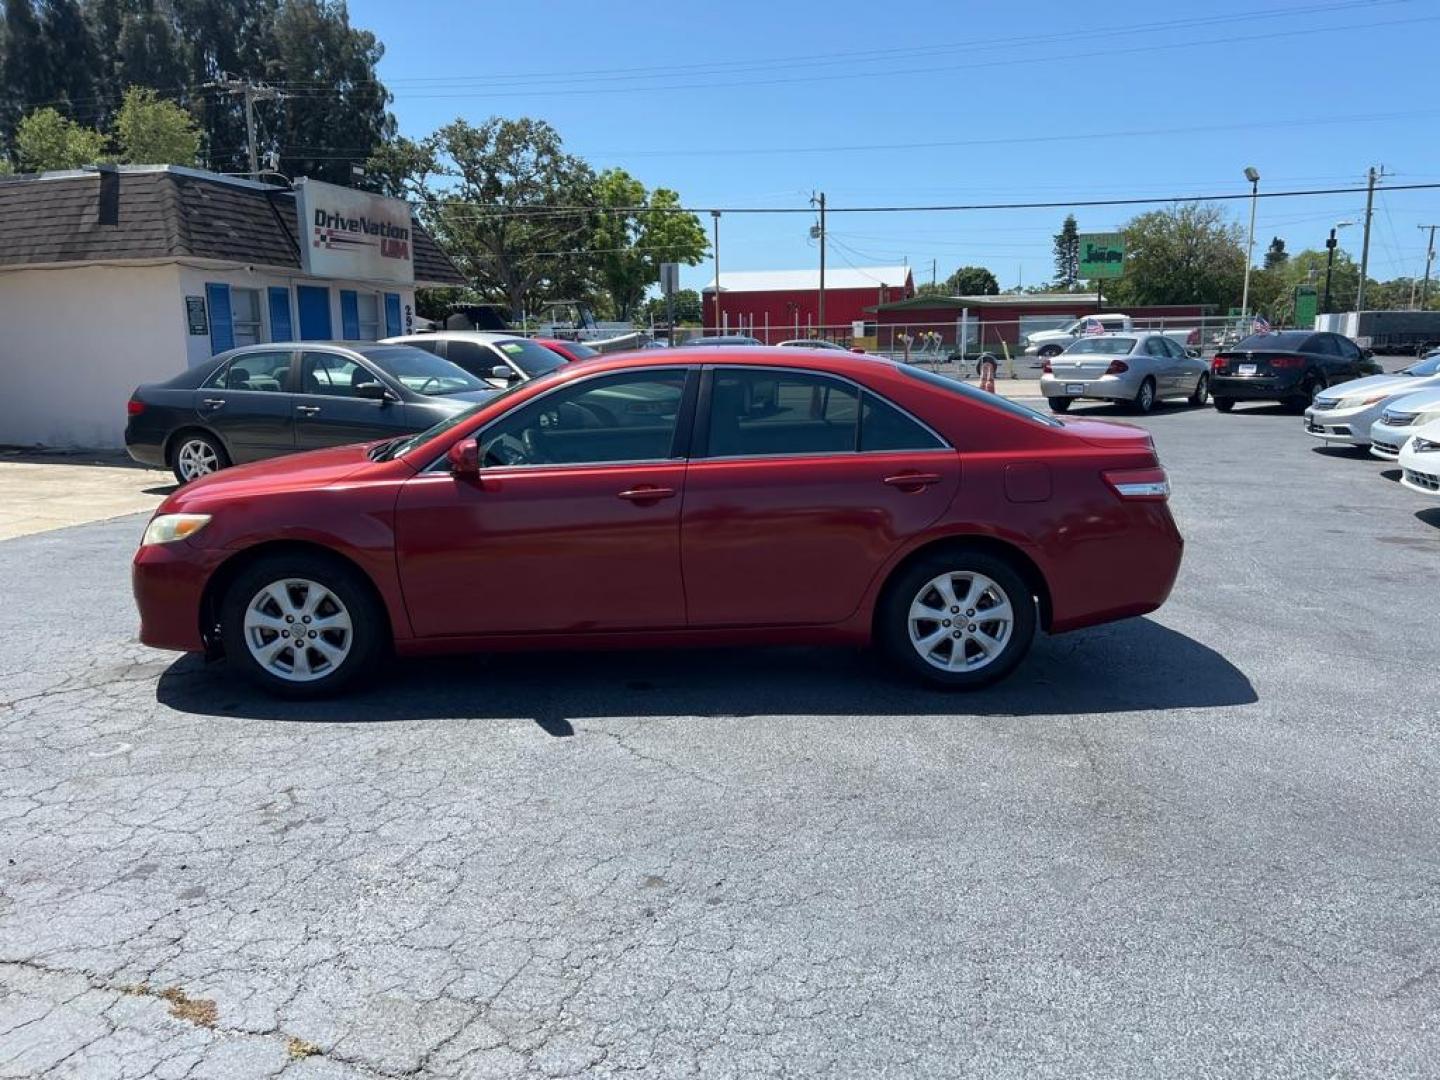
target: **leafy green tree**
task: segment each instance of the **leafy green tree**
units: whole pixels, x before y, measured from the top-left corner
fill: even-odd
[[[1054,236],[1053,252],[1056,271],[1053,287],[1068,290],[1076,288],[1078,284],[1080,248],[1077,222],[1073,214],[1068,214],[1064,220],[1061,232]]]
[[[1317,290],[1318,302],[1323,309],[1327,260],[1327,251],[1307,249],[1289,256],[1284,263],[1273,268],[1257,270],[1252,274],[1251,289],[1252,306],[1276,325],[1284,325],[1292,321],[1294,309],[1294,290],[1297,285],[1311,285]],[[1353,307],[1358,287],[1359,275],[1358,266],[1344,250],[1336,249],[1331,284],[1331,309],[1337,311],[1347,310]]]
[[[583,161],[565,152],[560,135],[546,122],[525,118],[510,120],[493,117],[477,126],[458,118],[421,142],[398,141],[370,162],[376,171],[375,183],[416,200],[425,223],[485,299],[502,302],[516,321],[531,307],[550,300],[575,300],[589,295],[584,260],[574,256],[588,244],[594,225],[594,173]]]
[[[4,0],[4,20],[0,27],[0,137],[7,146],[11,146],[22,116],[30,105],[52,100],[55,96],[55,88],[51,80],[42,26],[31,0]]]
[[[16,133],[16,146],[21,170],[34,172],[71,169],[105,160],[105,137],[99,132],[82,126],[62,116],[57,110],[48,107],[32,111],[21,120]]]
[[[1139,215],[1124,226],[1126,260],[1124,277],[1106,284],[1106,301],[1118,307],[1129,305],[1208,304],[1223,308],[1239,303],[1244,276],[1245,252],[1241,227],[1225,218],[1220,209],[1195,202]]]
[[[626,322],[636,315],[648,287],[659,281],[661,262],[678,262],[693,266],[703,258],[709,247],[702,224],[695,215],[681,211],[678,193],[662,187],[648,193],[642,183],[621,169],[611,169],[601,173],[594,182],[595,198],[600,211],[588,244],[597,283],[606,294],[613,317]],[[650,209],[636,213],[628,209],[641,207]]]
[[[944,286],[948,291],[948,295],[971,296],[1000,294],[999,284],[994,274],[986,268],[977,266],[963,266],[954,271],[945,281]]]
[[[134,164],[161,164],[194,165],[199,151],[200,135],[195,123],[186,111],[173,103],[158,99],[154,91],[146,88],[132,87],[125,92],[123,102],[116,119],[115,136],[123,161]]]
[[[677,325],[700,325],[703,316],[702,300],[699,292],[692,289],[682,289],[676,291],[673,297],[674,316]],[[666,302],[663,296],[647,298],[637,316],[640,321],[664,324],[667,318]]]

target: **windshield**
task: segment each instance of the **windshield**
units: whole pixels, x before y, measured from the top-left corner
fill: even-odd
[[[1419,361],[1401,370],[1400,374],[1415,376],[1430,376],[1440,374],[1440,352]]]
[[[1130,353],[1136,345],[1136,339],[1101,336],[1079,338],[1063,351],[1067,354],[1088,354],[1125,355]]]
[[[461,424],[482,407],[487,407],[522,389],[527,389],[534,385],[534,381],[519,381],[466,409],[449,416],[428,428],[412,435],[382,444],[373,450],[374,460],[383,461],[402,455]],[[541,376],[542,381],[549,376]]]
[[[534,378],[558,369],[564,365],[565,361],[562,357],[541,345],[528,339],[506,339],[492,342],[493,346],[501,351],[511,363],[520,368],[528,378]]]
[[[1018,417],[1037,422],[1048,427],[1063,427],[1062,423],[1054,418],[1005,397],[980,390],[960,381],[927,370],[906,365],[898,365],[905,374],[960,397],[1006,411]]]
[[[428,396],[440,396],[463,392],[489,389],[487,385],[461,368],[424,350],[408,346],[396,345],[360,350],[367,359],[411,391]]]

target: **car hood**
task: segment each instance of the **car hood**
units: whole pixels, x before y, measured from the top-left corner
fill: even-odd
[[[457,412],[470,408],[476,404],[487,401],[498,395],[502,391],[491,389],[485,390],[466,391],[440,396],[434,396],[424,399],[427,404],[432,403],[443,407],[447,407]]]
[[[1393,387],[1398,391],[1410,385],[1418,390],[1434,384],[1429,378],[1423,379],[1412,376],[1388,375],[1375,375],[1348,381],[1322,391],[1317,397],[1326,400],[1335,400],[1356,396],[1364,392],[1385,390]]]
[[[170,495],[157,509],[156,513],[204,512],[208,506],[240,499],[254,498],[289,490],[321,488],[340,483],[360,470],[373,466],[366,453],[373,442],[315,450],[228,468],[185,485]]]
[[[1425,390],[1393,398],[1387,405],[1396,412],[1411,413],[1429,411],[1440,407],[1440,385],[1436,385]]]

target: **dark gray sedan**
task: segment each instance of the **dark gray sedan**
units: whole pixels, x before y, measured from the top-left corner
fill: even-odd
[[[243,347],[223,353],[164,382],[139,386],[127,405],[126,447],[132,458],[144,464],[170,467],[181,484],[225,467],[294,452],[384,438],[419,431],[493,396],[496,391],[458,366],[422,350],[401,345],[349,342],[283,342]]]

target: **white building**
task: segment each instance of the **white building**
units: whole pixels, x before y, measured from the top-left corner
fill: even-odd
[[[122,446],[126,402],[137,384],[162,380],[233,345],[279,340],[373,340],[413,329],[415,287],[464,285],[461,274],[414,220],[408,203],[302,179],[293,190],[186,168],[121,166],[0,179],[0,445],[110,448]]]

